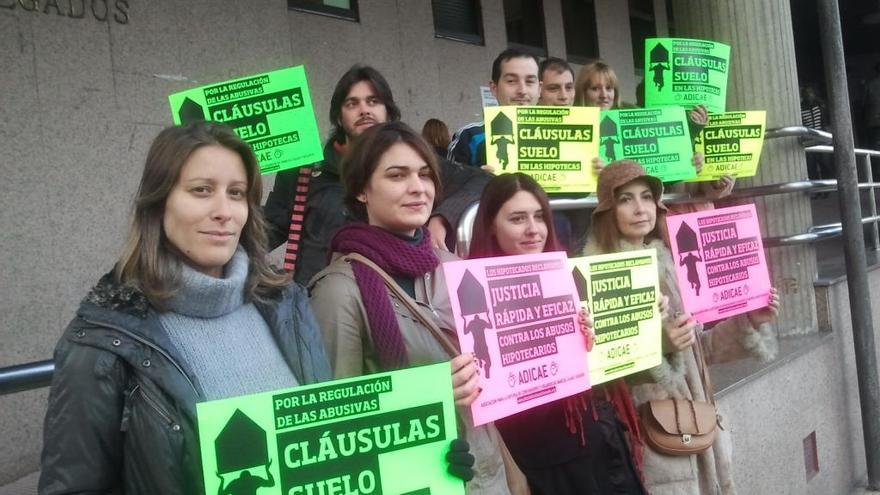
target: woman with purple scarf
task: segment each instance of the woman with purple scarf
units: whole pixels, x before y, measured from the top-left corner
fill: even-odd
[[[455,401],[460,410],[459,419],[460,436],[466,439],[476,460],[473,479],[466,485],[470,494],[509,494],[505,467],[501,454],[502,444],[495,426],[473,427],[468,408],[481,391],[472,354],[450,353],[457,345],[453,315],[441,267],[442,262],[457,259],[453,254],[432,248],[429,231],[424,228],[440,189],[437,159],[434,152],[415,131],[400,122],[374,126],[362,134],[343,163],[344,201],[350,215],[359,221],[340,229],[331,242],[332,263],[310,281],[311,304],[320,326],[335,377],[342,378],[450,360]],[[390,290],[377,267],[390,276],[400,290]],[[370,262],[351,260],[343,255],[361,255]]]

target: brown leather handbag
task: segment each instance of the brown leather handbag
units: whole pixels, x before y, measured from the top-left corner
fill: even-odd
[[[694,347],[707,401],[680,399],[653,400],[641,405],[639,413],[643,435],[647,444],[654,450],[663,454],[680,456],[696,454],[703,452],[712,446],[717,435],[717,428],[720,428],[720,419],[716,412],[713,390],[699,337]]]

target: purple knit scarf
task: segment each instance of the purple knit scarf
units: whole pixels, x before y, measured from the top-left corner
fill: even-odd
[[[440,262],[432,250],[429,232],[424,228],[422,240],[415,245],[383,229],[362,223],[348,224],[338,231],[331,242],[331,251],[345,254],[358,253],[372,261],[393,277],[417,278],[434,270]],[[366,310],[368,322],[376,351],[383,368],[387,370],[403,368],[408,364],[408,360],[401,331],[391,304],[390,297],[382,277],[372,269],[360,263],[352,262],[352,269]]]

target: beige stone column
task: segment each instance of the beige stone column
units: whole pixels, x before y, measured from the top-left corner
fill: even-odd
[[[788,0],[672,0],[677,36],[720,41],[731,45],[727,103],[727,110],[767,110],[767,128],[800,124],[799,96],[790,6]],[[766,250],[773,283],[781,291],[783,308],[777,326],[783,335],[807,333],[817,329],[813,283],[817,274],[814,248],[808,244],[803,246],[770,248]],[[807,177],[804,153],[796,139],[784,138],[765,142],[757,177],[737,181],[738,188],[803,180]],[[765,237],[803,233],[813,224],[809,197],[804,194],[786,194],[754,199],[762,220]]]

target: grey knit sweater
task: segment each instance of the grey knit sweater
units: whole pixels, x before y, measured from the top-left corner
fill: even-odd
[[[298,385],[295,377],[287,365],[264,320],[253,304],[244,304],[244,284],[248,273],[249,259],[240,246],[225,267],[224,278],[213,278],[182,263],[182,284],[169,303],[170,310],[160,315],[161,322],[186,363],[195,375],[205,397],[211,400],[290,387]]]

